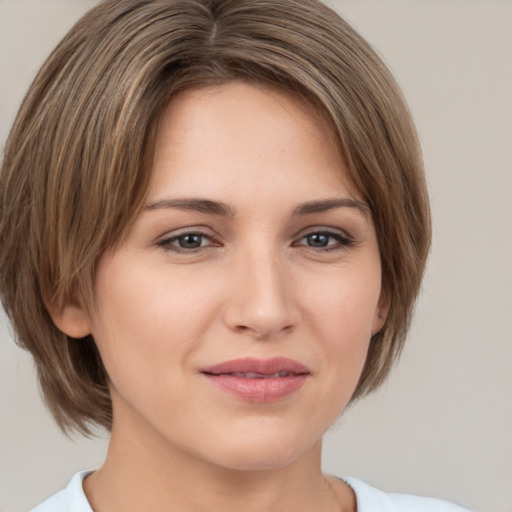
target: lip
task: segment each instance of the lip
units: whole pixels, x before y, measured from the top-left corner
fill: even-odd
[[[268,359],[242,358],[223,362],[201,370],[201,374],[212,384],[219,389],[245,401],[258,402],[272,402],[282,399],[299,390],[304,384],[311,373],[307,367],[291,359],[279,357]]]

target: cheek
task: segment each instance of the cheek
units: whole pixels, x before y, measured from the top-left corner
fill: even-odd
[[[108,329],[112,335],[118,332],[144,331],[146,339],[151,340],[153,334],[158,339],[158,334],[171,330],[176,337],[189,332],[192,326],[200,326],[203,319],[201,313],[207,314],[207,306],[213,302],[215,287],[205,285],[204,276],[199,272],[192,272],[163,265],[158,266],[130,265],[128,261],[106,265],[99,269],[96,282],[97,301],[98,307],[95,325],[102,331]],[[167,337],[172,336],[170,332]]]
[[[371,264],[357,272],[352,269],[346,268],[316,281],[317,286],[313,287],[306,283],[303,284],[304,306],[303,314],[309,325],[310,335],[316,337],[325,356],[324,360],[326,372],[329,376],[328,383],[332,391],[341,393],[339,397],[343,407],[352,394],[357,384],[365,362],[378,310],[380,291],[380,265]]]
[[[361,270],[349,267],[337,269],[309,281],[302,283],[303,304],[306,309],[305,316],[309,317],[317,330],[332,339],[338,339],[342,345],[344,340],[349,343],[370,339],[376,318],[378,314],[378,306],[381,288],[380,284],[381,280],[380,266],[376,264],[362,266]]]
[[[128,265],[124,262],[111,261],[98,269],[96,284],[97,309],[93,319],[93,335],[108,373],[114,384],[136,380],[143,386],[144,381],[154,385],[157,379],[170,379],[177,372],[169,372],[169,367],[178,366],[198,347],[201,334],[212,319],[214,305],[214,294],[211,287],[205,287],[198,276],[196,282],[191,282],[191,272],[184,276],[174,268],[172,274],[161,268]]]

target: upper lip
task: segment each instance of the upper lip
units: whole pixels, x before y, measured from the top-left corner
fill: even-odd
[[[249,373],[265,375],[272,375],[280,373],[285,373],[301,375],[302,374],[309,374],[310,370],[306,366],[291,359],[283,357],[276,357],[268,359],[245,358],[230,360],[202,369],[201,372],[206,374],[217,375],[239,373]]]

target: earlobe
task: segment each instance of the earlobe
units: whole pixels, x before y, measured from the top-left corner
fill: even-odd
[[[49,311],[53,321],[57,328],[70,337],[75,338],[83,338],[91,333],[90,319],[85,309],[77,303],[68,302],[62,305],[55,304],[49,307]]]
[[[384,293],[381,293],[374,316],[371,333],[372,336],[378,333],[383,327],[386,321],[388,313],[389,307],[389,303]]]

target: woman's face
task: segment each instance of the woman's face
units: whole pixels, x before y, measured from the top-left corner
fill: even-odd
[[[100,260],[96,283],[96,307],[89,324],[111,381],[114,416],[113,436],[124,432],[132,438],[165,446],[183,455],[227,468],[254,469],[283,467],[309,451],[319,449],[321,437],[346,406],[360,377],[371,335],[380,328],[381,267],[375,231],[368,209],[350,187],[346,168],[327,123],[299,99],[275,89],[232,82],[223,86],[183,92],[166,109],[159,131],[153,174],[146,206],[122,244]]]

